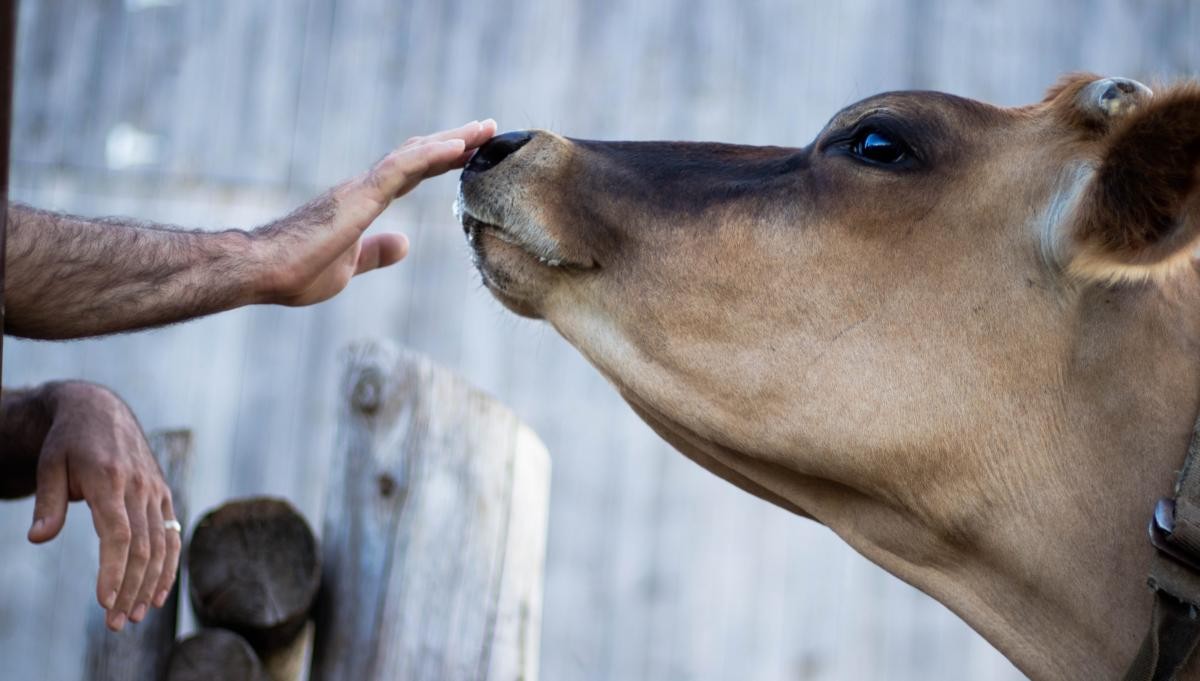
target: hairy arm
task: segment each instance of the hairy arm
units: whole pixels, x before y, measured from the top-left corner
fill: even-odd
[[[7,267],[7,330],[13,335],[46,339],[58,339],[97,335],[166,324],[230,309],[253,301],[256,268],[250,257],[252,237],[248,232],[231,231],[211,233],[184,230],[121,218],[88,219],[10,203]]]
[[[10,203],[6,265],[7,331],[13,335],[43,339],[63,339],[99,335],[169,324],[250,304],[271,303],[296,306],[321,302],[339,293],[354,275],[396,263],[407,253],[407,240],[400,234],[363,235],[366,229],[394,199],[408,192],[423,180],[463,165],[470,153],[495,133],[495,122],[485,120],[425,137],[412,138],[364,173],[337,186],[288,215],[256,229],[215,232],[192,231],[122,218],[89,219]]]

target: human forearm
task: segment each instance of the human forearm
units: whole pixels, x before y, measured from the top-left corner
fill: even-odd
[[[250,258],[252,238],[246,231],[200,232],[179,230],[125,219],[89,219],[46,211],[10,203],[8,245],[6,263],[7,331],[13,335],[45,339],[60,339],[96,335],[167,324],[236,307],[253,301],[259,269]]]
[[[0,389],[0,499],[11,499],[27,496],[35,492],[38,457],[51,422],[50,407],[47,399],[48,389],[44,387],[16,390]]]
[[[258,302],[297,306],[319,303],[339,293],[355,275],[397,263],[407,253],[407,241],[401,234],[362,235],[393,199],[411,190],[424,179],[463,166],[471,151],[495,134],[495,123],[487,120],[427,137],[412,138],[364,173],[333,188],[284,217],[250,231],[202,232],[188,231],[121,218],[89,219],[10,204],[7,265],[7,329],[14,335],[45,339],[62,339],[105,334],[172,323]]]

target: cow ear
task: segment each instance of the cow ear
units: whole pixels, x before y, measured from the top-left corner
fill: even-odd
[[[1181,85],[1155,97],[1144,85],[1122,79],[1103,79],[1082,88],[1077,97],[1095,125],[1102,150],[1100,160],[1077,205],[1069,236],[1068,271],[1083,278],[1113,282],[1165,277],[1181,266],[1188,266],[1200,235],[1200,89],[1196,84]]]

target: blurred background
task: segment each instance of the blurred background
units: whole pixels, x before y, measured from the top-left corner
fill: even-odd
[[[504,130],[539,126],[577,137],[709,140],[757,144],[805,145],[836,109],[879,90],[932,87],[1011,106],[1036,101],[1061,73],[1081,69],[1151,81],[1189,76],[1200,66],[1200,4],[1183,0],[839,0],[22,0],[13,140],[13,197],[38,206],[89,215],[118,214],[200,228],[251,227],[281,215],[342,178],[358,173],[405,138],[477,118],[496,117]],[[231,496],[266,493],[287,496],[320,528],[338,404],[339,353],[353,338],[388,337],[431,356],[506,402],[542,436],[554,459],[541,667],[544,680],[753,681],[812,679],[1016,679],[1022,676],[949,611],[858,557],[823,528],[766,504],[703,471],[659,441],[579,355],[545,325],[512,318],[480,287],[450,209],[456,177],[430,181],[390,209],[376,227],[410,234],[413,254],[396,268],[357,279],[340,298],[312,309],[252,308],[153,332],[69,344],[8,341],[5,381],[11,386],[77,376],[107,384],[127,398],[147,429],[183,426],[196,431],[191,517]],[[41,548],[25,543],[32,502],[0,503],[0,677],[25,680],[80,679],[83,661],[73,646],[95,610],[96,543],[86,507],[73,506],[63,538]]]

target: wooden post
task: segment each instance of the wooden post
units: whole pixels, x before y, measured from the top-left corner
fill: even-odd
[[[299,677],[309,638],[306,626],[320,583],[320,566],[317,542],[307,522],[292,505],[281,499],[258,497],[229,502],[205,515],[193,531],[188,553],[189,594],[196,617],[204,626],[224,628],[238,633],[253,647],[274,681],[294,681]]]
[[[549,489],[549,457],[537,437],[506,408],[425,359],[381,343],[361,343],[350,348],[343,378],[344,405],[330,483],[323,537],[325,577],[317,611],[312,681],[354,679],[358,681],[459,679],[509,681],[537,679],[543,568]]]
[[[120,633],[111,632],[105,627],[104,612],[94,607],[88,626],[87,678],[93,681],[139,681],[162,678],[176,634],[179,592],[179,579],[161,610],[152,607],[142,623],[129,625]],[[178,520],[186,528],[188,524],[188,502],[187,489],[191,470],[192,440],[190,431],[179,430],[151,433],[148,439],[163,471],[165,479],[171,489],[174,509]]]
[[[269,677],[252,647],[241,637],[235,633],[224,629],[203,629],[176,644],[170,655],[169,665],[165,676],[148,678],[158,679],[163,678],[168,681],[269,681]]]

